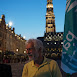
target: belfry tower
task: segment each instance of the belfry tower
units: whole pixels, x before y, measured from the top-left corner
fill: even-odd
[[[47,0],[47,5],[46,18],[46,33],[52,32],[56,32],[55,27],[55,18],[53,10],[53,5],[52,0]]]
[[[58,59],[56,58],[60,59],[61,57],[62,48],[63,42],[63,32],[56,32],[55,23],[55,16],[53,10],[53,5],[52,1],[54,0],[47,0],[46,10],[47,8],[46,13],[46,28],[44,33],[44,37],[38,37],[37,39],[41,40],[43,43],[45,51],[44,52],[45,57],[49,58]]]

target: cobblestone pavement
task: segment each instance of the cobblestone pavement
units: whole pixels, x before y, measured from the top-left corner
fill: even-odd
[[[22,73],[23,69],[25,63],[8,63],[8,65],[11,65],[12,77],[22,77]]]

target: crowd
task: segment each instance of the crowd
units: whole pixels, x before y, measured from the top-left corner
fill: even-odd
[[[24,62],[28,60],[28,58],[22,57],[20,58],[16,57],[18,58],[12,57],[14,58],[10,57],[6,57],[8,56],[4,57],[3,58],[2,63],[20,63]]]

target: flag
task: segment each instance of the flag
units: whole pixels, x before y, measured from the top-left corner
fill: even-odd
[[[65,20],[64,28],[63,43],[62,55],[61,66],[62,70],[67,73],[71,74],[77,72],[77,0],[67,0],[66,5]]]

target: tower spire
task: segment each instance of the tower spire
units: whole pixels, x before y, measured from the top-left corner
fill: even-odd
[[[55,32],[55,18],[53,10],[53,5],[52,0],[47,0],[47,5],[46,18],[46,33],[53,32]]]

